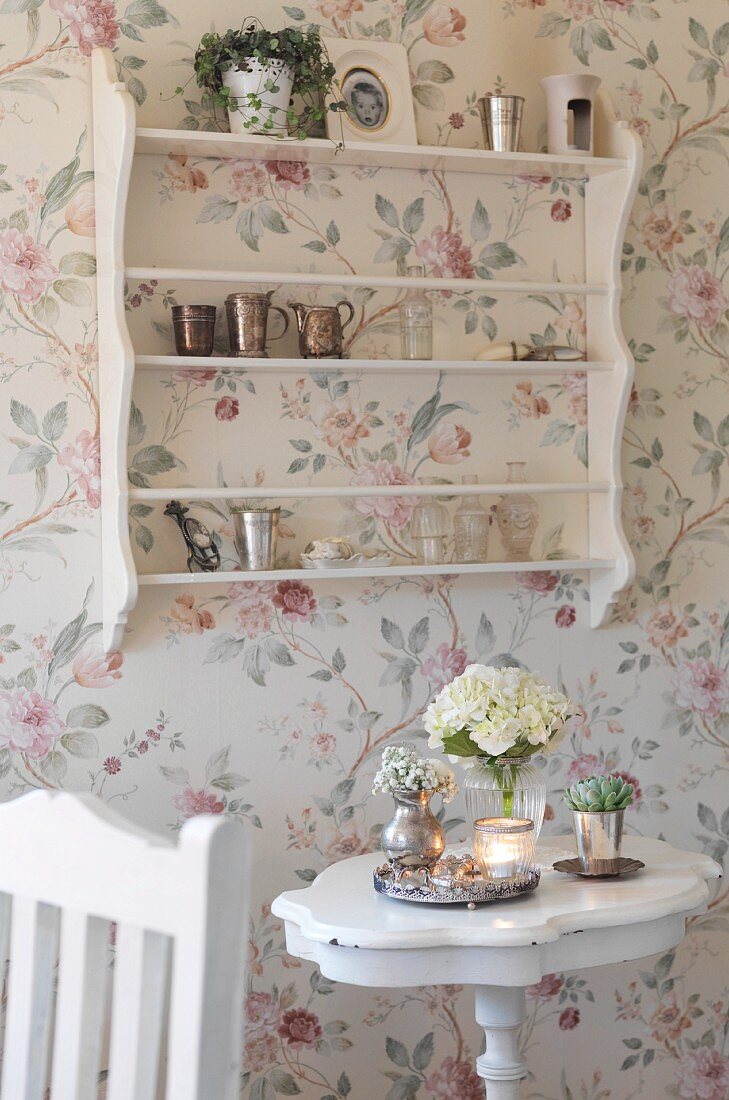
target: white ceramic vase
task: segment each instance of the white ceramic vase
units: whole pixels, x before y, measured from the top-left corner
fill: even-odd
[[[558,155],[579,153],[589,156],[594,154],[594,102],[601,78],[586,74],[564,74],[545,77],[540,82],[547,104],[548,153]],[[572,133],[570,136],[570,112],[572,116]]]
[[[249,72],[231,67],[222,72],[222,82],[230,91],[228,113],[231,133],[251,133],[282,137],[288,134],[286,115],[291,98],[295,71],[279,61],[271,60],[265,67],[253,59],[248,59]],[[261,107],[257,108],[251,102],[251,96],[261,99]],[[267,89],[266,84],[271,81],[275,82],[276,91]]]

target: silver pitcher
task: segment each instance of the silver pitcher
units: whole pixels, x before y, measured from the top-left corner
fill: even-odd
[[[355,311],[353,305],[348,300],[343,300],[332,306],[308,305],[296,302],[289,304],[296,317],[299,334],[299,347],[301,356],[305,358],[341,357],[343,349],[343,331],[354,318]],[[339,310],[343,305],[349,312],[349,316],[343,324]]]
[[[403,789],[394,791],[395,812],[393,818],[383,829],[381,839],[382,849],[390,859],[397,859],[401,866],[418,867],[432,866],[440,857],[445,849],[445,837],[440,823],[430,809],[430,802],[433,796],[433,790],[412,791]]]
[[[477,101],[481,118],[486,150],[498,152],[516,152],[519,148],[524,101],[524,97],[507,95],[488,94]]]
[[[284,309],[271,303],[270,297],[273,292],[263,293],[254,293],[241,292],[230,294],[225,300],[231,356],[261,358],[268,356],[266,348],[268,316],[271,309],[277,312],[284,318],[284,327],[281,333],[271,339],[278,339],[284,336],[289,326],[289,317]]]
[[[573,811],[573,821],[579,859],[585,874],[598,876],[616,874],[620,872],[624,809],[604,812],[589,812]]]
[[[250,571],[270,570],[275,568],[278,532],[281,507],[270,509],[241,509],[232,511],[235,530],[235,544],[242,568]]]

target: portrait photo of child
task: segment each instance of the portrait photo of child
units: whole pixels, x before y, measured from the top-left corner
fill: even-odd
[[[371,132],[381,129],[388,119],[390,112],[390,103],[388,91],[380,78],[373,71],[357,68],[349,71],[342,82],[342,97],[347,104],[349,119],[355,127]]]

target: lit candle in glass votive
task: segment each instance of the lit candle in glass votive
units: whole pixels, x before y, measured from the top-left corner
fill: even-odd
[[[474,854],[484,878],[491,880],[499,880],[525,877],[529,872],[533,863],[535,842],[533,821],[526,819],[492,818],[482,818],[474,822]]]

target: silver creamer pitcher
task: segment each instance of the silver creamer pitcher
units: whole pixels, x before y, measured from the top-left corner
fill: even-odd
[[[301,356],[305,358],[341,357],[343,349],[343,331],[353,319],[355,311],[353,306],[348,300],[342,300],[334,306],[307,305],[303,303],[294,302],[289,304],[296,317],[299,335],[299,347]],[[344,307],[350,312],[347,320],[343,324],[339,311],[340,307]]]

